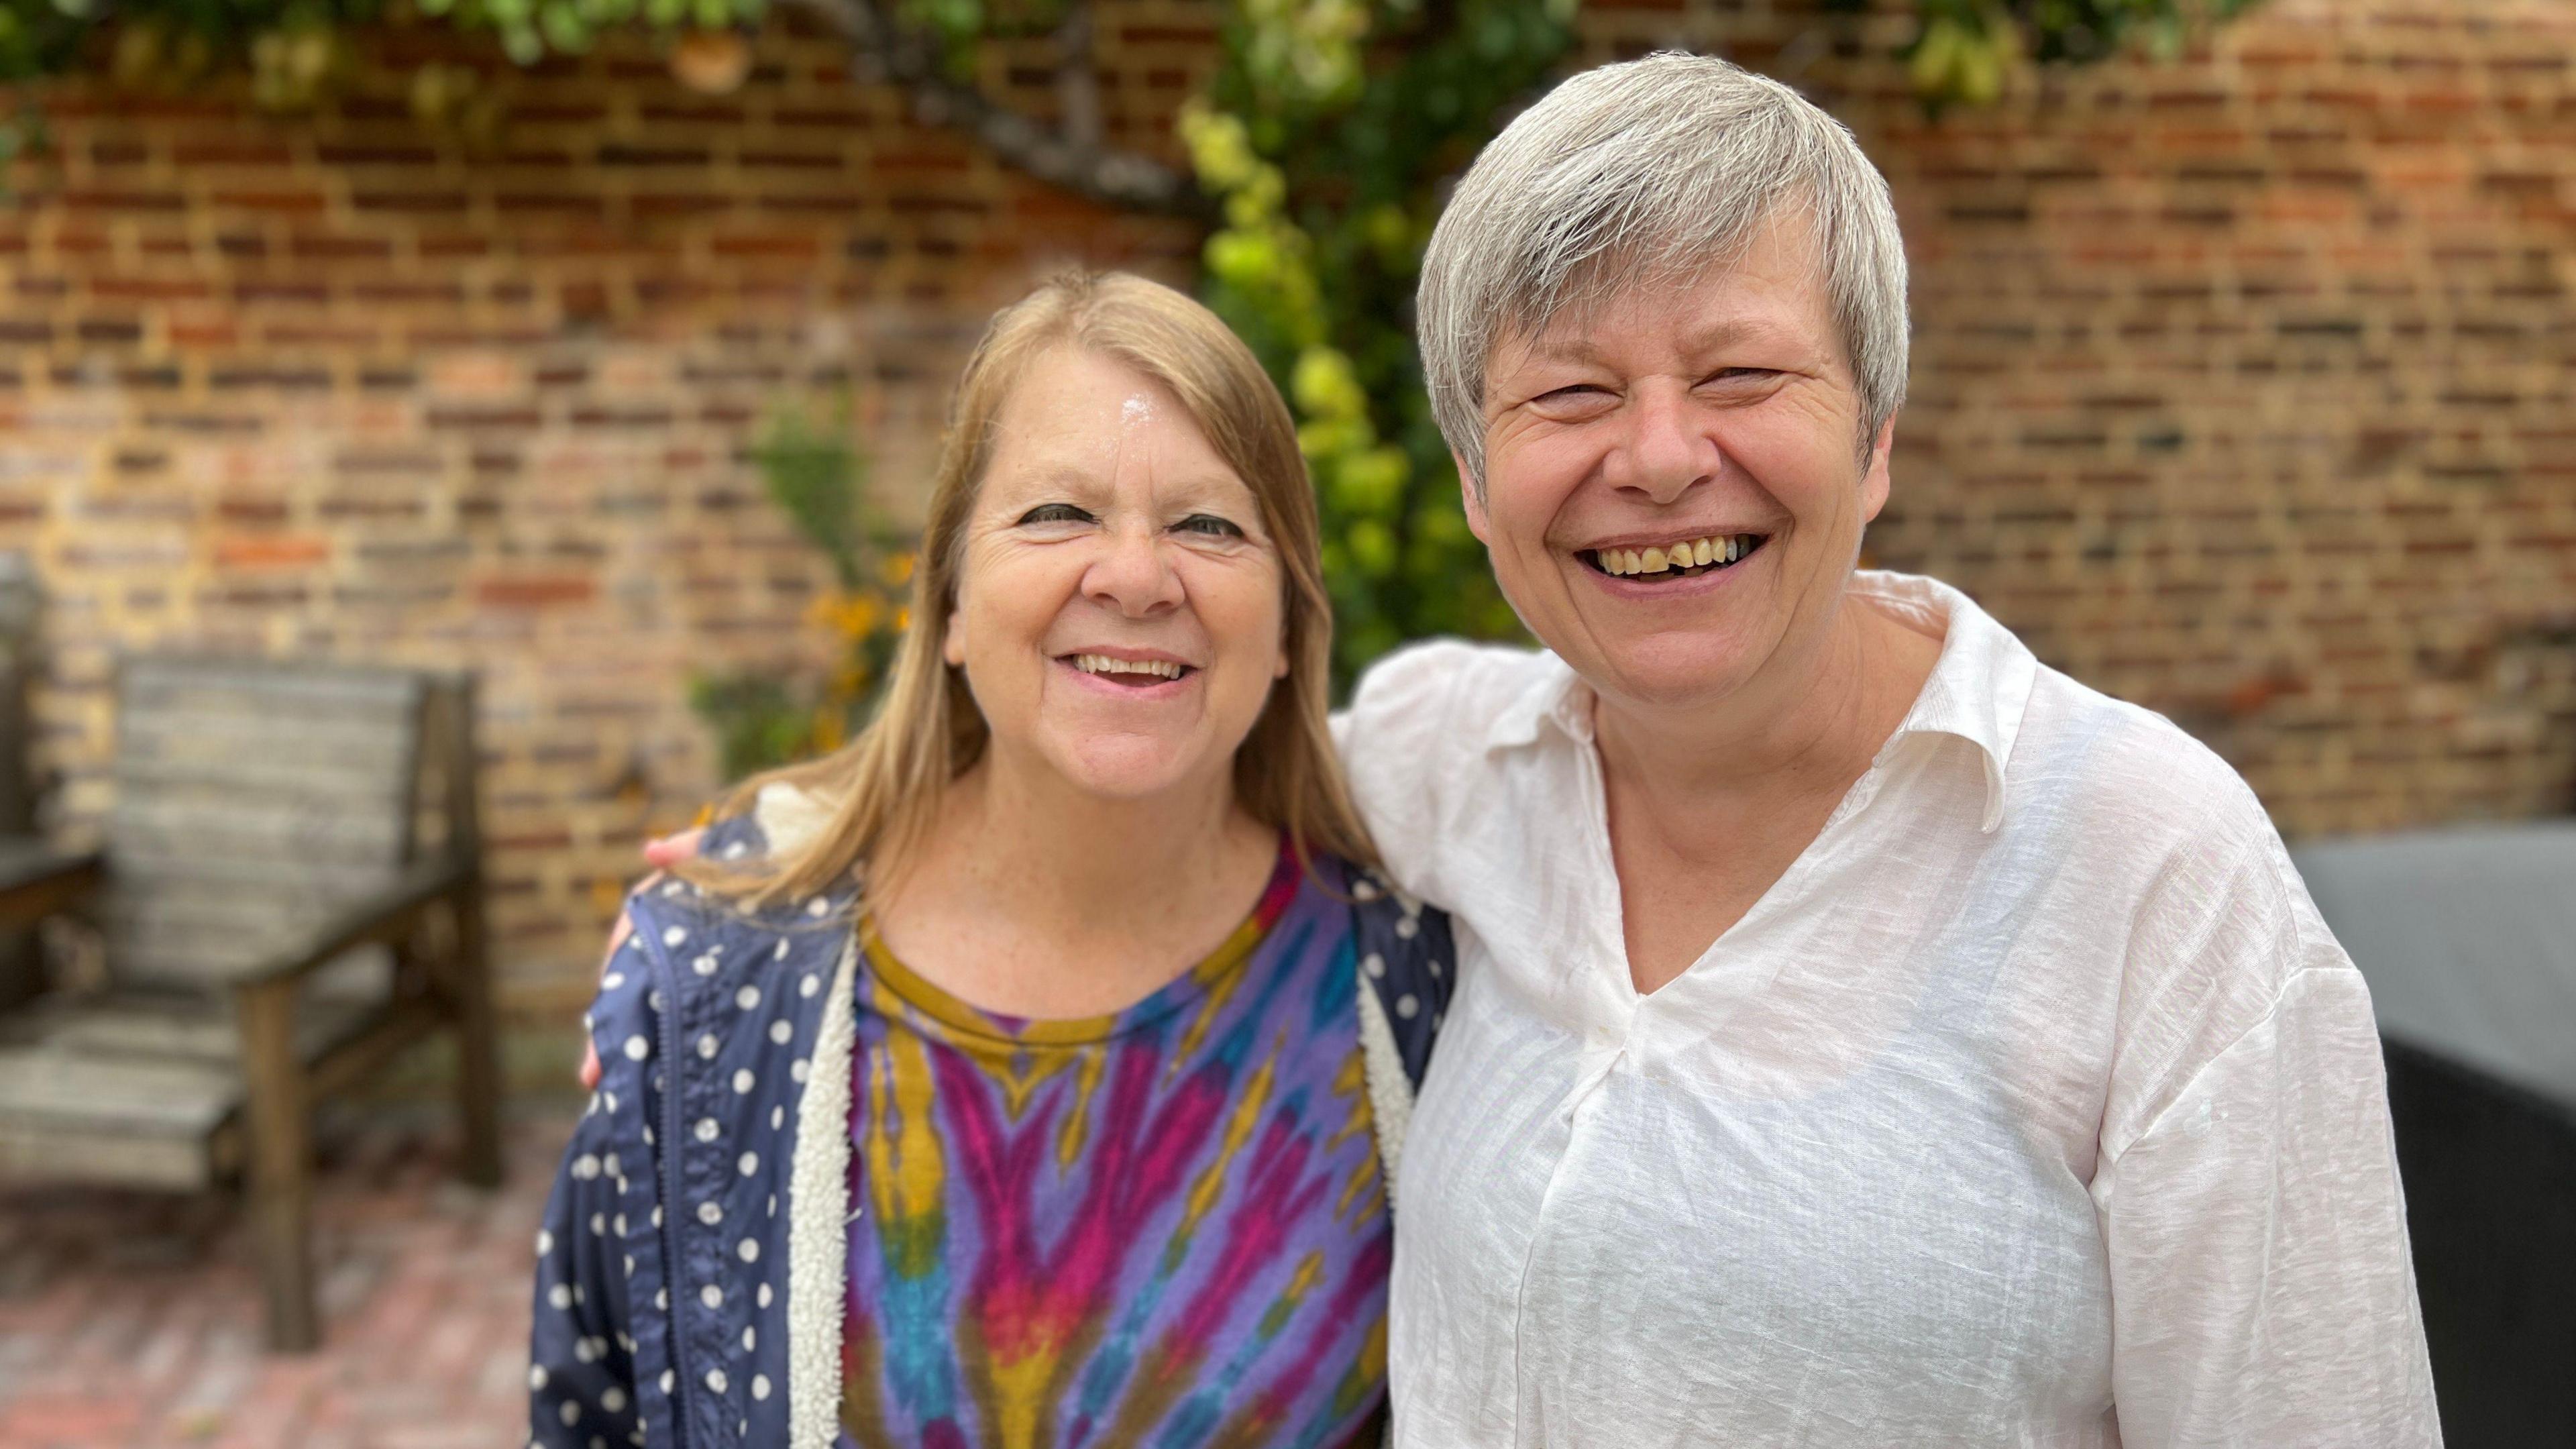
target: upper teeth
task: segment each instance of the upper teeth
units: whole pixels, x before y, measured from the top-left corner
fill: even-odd
[[[1178,678],[1184,666],[1174,662],[1154,660],[1126,660],[1098,654],[1081,654],[1074,657],[1075,666],[1085,673],[1131,673],[1148,674],[1166,678]]]
[[[1754,534],[1704,537],[1673,545],[1641,549],[1601,548],[1596,553],[1600,569],[1615,576],[1662,572],[1668,569],[1730,563],[1741,559],[1759,540]]]

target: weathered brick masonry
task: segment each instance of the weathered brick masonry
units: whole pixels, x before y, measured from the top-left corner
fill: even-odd
[[[496,919],[513,1003],[552,1013],[580,991],[639,831],[683,817],[713,784],[711,751],[683,701],[691,669],[812,660],[824,644],[800,620],[823,575],[765,504],[743,450],[767,407],[847,378],[869,426],[890,500],[917,497],[943,389],[984,311],[1050,261],[1075,257],[1186,278],[1197,239],[1182,223],[1116,216],[1027,181],[848,73],[828,41],[770,35],[748,86],[720,100],[681,90],[640,44],[520,76],[493,65],[514,120],[487,154],[415,124],[392,84],[364,85],[318,118],[268,121],[227,99],[152,99],[69,85],[48,92],[60,164],[20,166],[0,237],[0,542],[35,552],[52,598],[42,744],[72,826],[103,808],[107,663],[120,647],[173,644],[475,665],[483,670]],[[2132,62],[2033,83],[1992,111],[1928,122],[1882,59],[1894,17],[1825,20],[1794,0],[1590,5],[1590,59],[1676,42],[1716,48],[1788,74],[1850,120],[1895,182],[1916,264],[1914,393],[1875,557],[1968,586],[2056,664],[2182,719],[2241,765],[2293,834],[2567,809],[2576,790],[2576,436],[2567,366],[2576,348],[2576,9],[2554,0],[2277,0],[2178,65]],[[1169,156],[1168,114],[1211,62],[1207,0],[1101,0],[1097,57],[1111,134]],[[1042,115],[1053,102],[1034,52],[988,58],[987,87]],[[494,62],[485,50],[432,32],[388,32],[369,46]]]

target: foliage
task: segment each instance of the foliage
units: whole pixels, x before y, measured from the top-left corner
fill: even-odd
[[[2255,0],[1916,0],[1922,22],[1906,57],[1915,91],[1930,104],[1987,105],[2000,97],[2005,77],[2028,58],[2044,64],[2098,62],[2140,37],[2160,60],[2179,57],[2195,25],[2226,20],[2251,7]],[[1859,8],[1851,0],[1839,8]]]
[[[835,583],[808,609],[807,622],[826,631],[834,641],[836,661],[821,681],[786,681],[762,673],[701,677],[692,683],[691,705],[716,731],[725,779],[837,748],[866,721],[909,619],[902,598],[914,565],[915,540],[882,516],[865,497],[866,463],[853,441],[847,396],[835,399],[820,419],[792,408],[774,414],[753,452],[767,491],[798,532],[831,562]]]

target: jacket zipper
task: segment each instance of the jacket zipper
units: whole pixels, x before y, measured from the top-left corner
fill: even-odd
[[[660,1058],[664,1074],[662,1150],[659,1154],[662,1177],[662,1231],[665,1256],[665,1287],[670,1305],[666,1329],[673,1382],[673,1447],[683,1449],[688,1441],[693,1377],[685,1361],[685,1336],[680,1325],[684,1298],[680,1256],[681,1159],[685,1140],[680,1127],[681,1080],[684,1060],[678,1048],[679,974],[663,953],[656,953],[657,972],[665,992],[665,1010],[659,1014]]]

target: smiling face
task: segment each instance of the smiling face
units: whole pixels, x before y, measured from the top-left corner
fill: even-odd
[[[1169,390],[1118,360],[1061,345],[1032,360],[998,412],[989,460],[964,529],[956,595],[942,646],[948,664],[959,667],[989,728],[994,758],[1049,768],[1087,792],[1132,800],[1223,778],[1287,664],[1281,564],[1253,494]]]
[[[1834,618],[1866,524],[1886,500],[1888,427],[1880,430],[1865,469],[1856,459],[1861,401],[1832,320],[1809,229],[1795,214],[1763,225],[1740,257],[1679,288],[1636,287],[1582,318],[1498,345],[1485,381],[1485,488],[1467,497],[1471,525],[1488,546],[1500,584],[1528,626],[1605,696],[1663,706],[1716,703],[1763,679],[1789,686],[1812,664]]]

